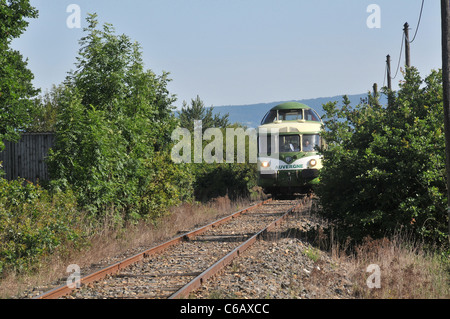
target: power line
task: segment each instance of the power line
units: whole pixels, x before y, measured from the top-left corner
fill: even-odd
[[[401,47],[396,70],[394,77],[390,76],[391,72],[390,68],[386,62],[384,81],[383,79],[383,86],[384,88],[386,78],[389,77],[388,81],[389,80],[395,79],[397,77],[400,66],[403,50],[403,46],[406,45],[407,47],[407,65],[409,64],[408,59],[409,61],[408,54],[409,44],[413,42],[415,39],[417,35],[420,25],[423,12],[424,4],[425,0],[422,0],[422,2],[418,21],[413,39],[411,41],[406,37],[406,33],[409,33],[407,28],[408,26],[406,22],[405,26],[405,30],[402,34]]]
[[[413,39],[408,43],[412,43],[415,39],[420,25],[423,9],[424,5],[424,0],[422,0],[422,2],[419,18],[415,33]]]
[[[401,49],[400,51],[398,63],[396,72],[394,77],[391,77],[391,79],[395,79],[398,73],[400,65],[403,49],[403,46],[405,35],[406,34],[402,33]]]

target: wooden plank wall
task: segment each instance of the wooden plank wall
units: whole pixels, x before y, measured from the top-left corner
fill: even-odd
[[[24,133],[20,141],[16,143],[5,141],[5,147],[4,152],[0,152],[0,163],[2,161],[3,169],[6,174],[4,178],[11,180],[21,177],[34,183],[40,181],[49,180],[49,177],[47,167],[45,160],[49,150],[53,145],[54,141],[54,137],[53,133]]]

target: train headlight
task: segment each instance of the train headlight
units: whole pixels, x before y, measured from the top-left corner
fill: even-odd
[[[270,166],[270,162],[268,161],[263,161],[262,163],[261,161],[261,166],[265,168],[268,168]]]
[[[317,162],[315,159],[311,159],[313,160],[310,160],[309,165],[310,163],[311,168],[312,167],[316,166]]]

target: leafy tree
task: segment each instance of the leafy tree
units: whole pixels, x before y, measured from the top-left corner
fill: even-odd
[[[33,86],[31,82],[34,77],[32,73],[27,67],[27,62],[19,52],[10,48],[11,41],[21,35],[29,24],[26,18],[37,18],[38,14],[36,9],[30,5],[29,0],[0,0],[0,151],[4,146],[2,140],[17,140],[20,135],[20,130],[25,129],[31,120],[30,114],[33,107],[32,97],[36,96],[38,92]]]
[[[60,104],[61,96],[64,92],[65,87],[62,85],[57,86],[53,85],[50,91],[46,91],[42,96],[40,96],[34,100],[34,106],[32,115],[33,119],[31,123],[27,128],[27,132],[53,132],[55,128],[57,117],[60,112]]]
[[[229,114],[222,115],[216,113],[213,117],[213,107],[207,108],[205,107],[203,102],[198,95],[195,99],[191,99],[191,105],[188,105],[186,101],[183,101],[182,109],[179,115],[180,121],[180,125],[182,128],[186,128],[192,132],[194,128],[194,120],[202,120],[202,131],[204,132],[206,129],[214,127],[221,128],[227,127],[230,124],[228,120]]]
[[[70,73],[66,79],[63,91],[59,98],[59,112],[55,127],[57,136],[55,146],[49,157],[49,167],[55,188],[73,187],[82,206],[98,216],[108,215],[119,222],[124,218],[154,217],[164,213],[168,207],[190,197],[189,177],[181,165],[176,165],[168,160],[171,147],[171,132],[178,125],[171,105],[174,100],[167,90],[167,73],[157,77],[151,70],[144,70],[141,50],[139,44],[130,40],[126,35],[116,35],[112,26],[107,23],[99,30],[95,14],[88,16],[88,26],[84,31],[88,34],[80,40],[81,49],[77,58],[76,70]]]
[[[235,162],[231,163],[208,163],[204,162],[200,163],[193,163],[188,165],[194,177],[193,186],[193,192],[197,200],[207,201],[213,198],[226,195],[233,199],[250,196],[252,188],[256,185],[256,165],[248,163],[248,156],[245,163],[237,163],[236,159],[237,155],[237,142],[234,145],[234,156]],[[194,120],[202,120],[202,133],[209,128],[216,128],[220,129],[223,140],[223,154],[220,154],[219,158],[225,159],[226,145],[226,129],[231,128],[235,129],[242,126],[236,123],[230,126],[227,113],[223,117],[220,114],[212,115],[213,108],[206,108],[203,102],[198,95],[196,98],[191,100],[191,106],[184,101],[182,110],[179,115],[181,128],[187,128],[191,133],[191,137],[194,138]],[[202,140],[202,150],[210,143],[210,140]],[[247,137],[245,144],[246,154],[249,154],[249,142]],[[194,141],[190,144],[194,145]]]
[[[446,216],[445,143],[444,137],[441,71],[433,71],[423,81],[415,68],[407,68],[405,75],[405,80],[400,83],[400,90],[395,94],[385,91],[391,97],[389,107],[384,107],[372,99],[353,108],[345,96],[341,108],[337,108],[337,103],[324,104],[325,115],[324,120],[325,131],[323,135],[328,144],[328,148],[323,150],[324,160],[324,167],[321,173],[321,183],[317,191],[320,197],[324,214],[335,221],[341,232],[357,240],[369,235],[375,238],[393,233],[400,228],[406,229],[415,234],[436,242],[446,242]]]

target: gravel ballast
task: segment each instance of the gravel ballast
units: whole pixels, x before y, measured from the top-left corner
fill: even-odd
[[[257,242],[217,276],[207,282],[190,296],[194,298],[233,299],[259,299],[263,298],[278,299],[353,299],[351,288],[352,284],[345,266],[332,259],[329,254],[313,246],[306,239],[301,239],[306,230],[320,227],[320,221],[316,221],[310,216],[297,215],[290,218],[277,229]]]

